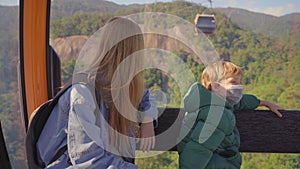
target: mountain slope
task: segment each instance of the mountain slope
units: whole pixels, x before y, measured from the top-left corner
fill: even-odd
[[[137,7],[141,5],[120,5],[113,2],[102,0],[83,0],[85,1],[79,0],[55,0],[51,2],[51,19],[55,20],[58,19],[66,17],[72,15],[82,13],[112,13],[134,7]]]
[[[215,8],[215,11],[225,14],[231,21],[236,23],[243,29],[250,30],[256,33],[261,33],[261,34],[274,36],[284,40],[290,40],[286,37],[289,37],[291,32],[291,27],[294,25],[297,32],[299,32],[300,30],[300,24],[299,26],[300,18],[300,13],[295,13],[286,15],[279,17],[274,16],[261,13],[253,12],[247,10],[236,8],[232,8],[228,7],[230,8]]]

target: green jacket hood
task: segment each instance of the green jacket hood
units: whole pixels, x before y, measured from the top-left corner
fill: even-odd
[[[203,107],[211,105],[220,106],[225,107],[229,109],[233,109],[233,106],[224,99],[208,90],[203,86],[199,83],[197,82],[192,85],[187,93],[184,98],[184,109],[188,112],[194,112],[198,110]]]

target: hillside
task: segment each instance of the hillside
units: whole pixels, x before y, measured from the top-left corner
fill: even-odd
[[[14,75],[17,75],[12,66],[16,65],[17,61],[16,59],[18,55],[18,42],[19,32],[18,34],[19,29],[18,24],[19,24],[18,17],[18,7],[14,6],[12,7],[8,7],[0,6],[0,60],[0,77],[2,84],[0,84],[0,94],[5,93],[9,90],[9,82],[13,79],[9,79],[12,77],[7,77],[7,74],[11,72],[15,72]]]
[[[60,58],[62,62],[65,61],[70,60],[77,57],[82,47],[88,38],[87,36],[71,36],[69,37],[61,38],[57,38],[51,41],[50,40],[50,45],[53,47]]]
[[[1,6],[0,4],[0,38],[1,41],[9,39],[7,37],[9,33],[9,35],[14,37],[18,37],[18,30],[19,32],[18,26],[19,22],[18,19],[19,11],[19,7],[17,6]],[[1,42],[0,44],[2,44]]]
[[[227,19],[237,24],[241,28],[246,30],[250,30],[256,33],[260,33],[269,36],[274,36],[279,38],[285,41],[288,41],[287,37],[291,34],[290,33],[292,22],[300,22],[300,13],[289,14],[279,17],[274,16],[261,13],[253,12],[247,10],[236,8],[232,8],[214,8],[214,11],[221,13],[227,16]],[[109,1],[99,0],[89,0],[85,1],[75,0],[64,0],[60,1],[52,1],[51,13],[52,21],[54,20],[64,18],[76,14],[92,13],[103,14],[103,13],[108,14],[119,12],[126,10],[137,9],[143,9],[144,5],[120,5]],[[157,6],[146,5],[149,6],[143,10],[139,10],[135,11],[138,12],[151,9],[151,11],[156,10],[162,12],[173,13],[177,11],[170,11],[170,9],[164,9],[161,3],[157,3]],[[187,3],[190,5],[183,4],[185,5],[179,6],[177,10],[184,13],[190,12],[188,8],[192,6],[198,6],[198,11],[200,14],[203,9],[194,3]],[[218,18],[219,25],[227,21]],[[299,24],[296,26],[298,31],[300,31],[300,26]],[[165,4],[169,3],[162,3]]]
[[[291,31],[291,26],[296,24],[296,28],[299,33],[300,29],[300,24],[299,26],[300,18],[300,13],[295,13],[286,15],[279,17],[274,16],[261,13],[253,12],[247,10],[236,8],[232,8],[228,7],[230,8],[215,8],[214,10],[221,13],[225,14],[231,21],[237,23],[241,28],[246,30],[250,30],[256,33],[260,33],[266,35],[274,36],[282,39],[286,41],[288,40],[289,35]]]
[[[300,31],[300,13],[295,13],[286,15],[279,17],[268,15],[262,13],[252,12],[244,9],[234,8],[228,7],[230,8],[214,8],[214,11],[223,14],[227,16],[227,20],[219,19],[218,17],[218,24],[224,24],[228,20],[233,22],[243,29],[252,31],[256,33],[261,33],[265,35],[278,37],[286,41],[291,29],[291,25],[296,24],[297,31]],[[113,2],[102,0],[88,0],[84,1],[78,0],[55,0],[51,2],[51,22],[77,14],[77,15],[84,14],[104,14],[121,13],[125,10],[138,9],[143,9],[144,5],[133,4],[131,5],[120,5]],[[15,15],[18,15],[18,7],[0,6],[0,14],[1,18],[0,23],[1,28],[5,27],[3,23],[14,18]],[[188,9],[192,6],[198,6],[198,10],[199,14],[204,9],[194,3],[186,3],[182,6],[178,6],[177,11],[184,13],[191,13]],[[149,11],[150,7],[152,11],[156,8],[157,11],[171,13],[177,12],[173,10],[167,11],[171,9],[164,9],[160,2],[156,4],[158,4],[154,9],[149,3],[145,9]],[[143,10],[136,10],[136,12],[145,11]],[[167,2],[162,4],[168,4]],[[194,17],[192,14],[192,19]]]
[[[66,37],[58,38],[55,39],[50,41],[50,45],[54,48],[56,52],[62,61],[67,61],[77,57],[81,49],[88,38],[88,36],[80,35],[76,35],[74,36],[70,36]],[[184,50],[188,53],[192,53],[192,52],[188,47],[184,46],[178,41],[171,39],[170,39],[163,37],[149,36],[149,35],[145,37],[145,40],[146,48],[160,48],[169,51],[178,51],[178,49]]]
[[[79,0],[55,0],[51,2],[51,14],[52,20],[60,19],[66,17],[76,14],[89,13],[99,13],[97,14],[104,13],[112,13],[130,8],[142,6],[140,5],[120,5],[113,2],[102,0],[83,0],[85,1]]]

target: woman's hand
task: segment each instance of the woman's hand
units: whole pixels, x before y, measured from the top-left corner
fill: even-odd
[[[282,117],[282,114],[278,111],[281,110],[285,110],[280,106],[279,106],[276,104],[266,100],[261,100],[260,102],[260,106],[264,106],[267,107],[276,114],[277,114],[278,117]]]
[[[140,143],[140,150],[145,151],[149,151],[149,150],[154,148],[155,144],[155,136],[153,122],[153,118],[151,117],[144,117],[143,123],[141,124],[139,138],[138,136],[137,143],[141,142]]]

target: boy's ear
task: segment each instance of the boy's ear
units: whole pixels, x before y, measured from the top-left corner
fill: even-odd
[[[220,84],[215,82],[212,82],[211,84],[211,88],[214,89],[219,89],[220,88]]]

